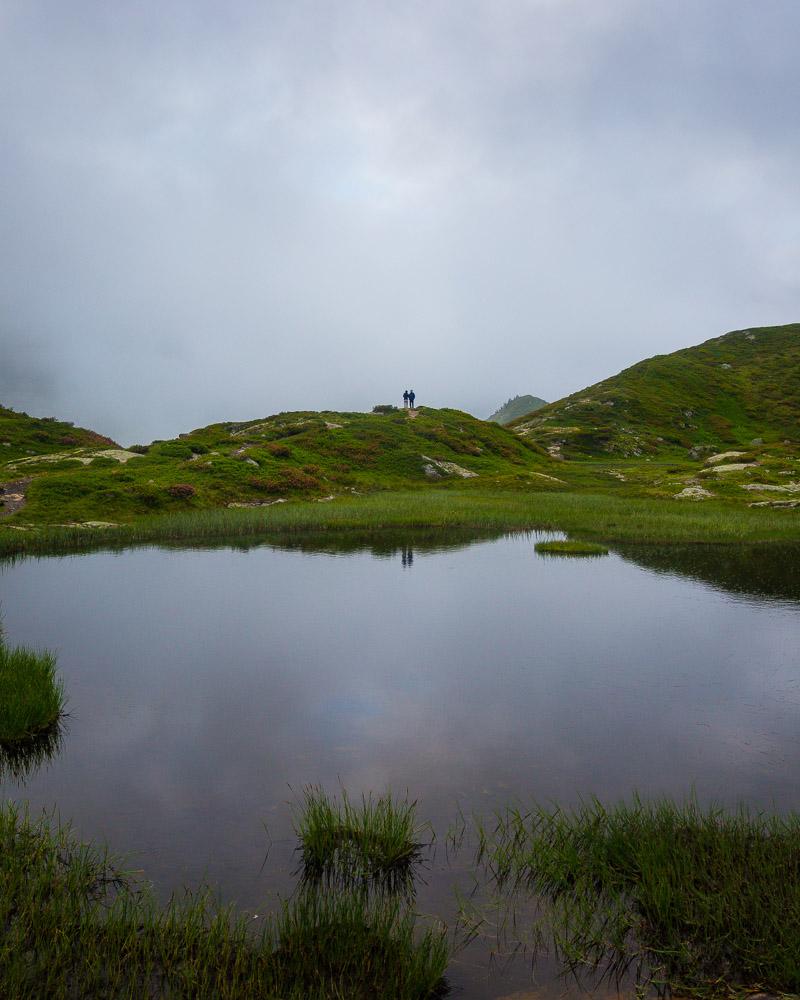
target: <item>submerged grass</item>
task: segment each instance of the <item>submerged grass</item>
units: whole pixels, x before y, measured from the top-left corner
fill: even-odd
[[[35,821],[9,803],[0,808],[0,987],[0,995],[25,1000],[69,1000],[80,997],[127,998],[182,998],[213,997],[218,1000],[258,996],[267,1000],[338,1000],[345,997],[355,1000],[418,1000],[441,995],[449,951],[444,928],[418,928],[413,912],[395,899],[360,893],[303,891],[254,933],[252,919],[217,904],[208,891],[185,895],[160,908],[151,893],[122,869],[119,860],[90,845],[80,844],[68,827],[51,824],[45,816]]]
[[[7,744],[25,742],[55,726],[63,711],[65,700],[62,682],[56,676],[56,664],[54,655],[48,652],[39,652],[22,647],[9,648],[0,629],[0,744]]]
[[[419,838],[425,829],[417,824],[415,813],[416,803],[393,798],[390,793],[376,797],[363,795],[359,803],[353,803],[343,789],[340,798],[329,795],[316,786],[304,789],[302,805],[295,814],[295,831],[300,841],[302,873],[306,880],[325,880],[357,885],[372,884],[394,890],[410,887],[425,845]]]
[[[665,990],[703,995],[759,990],[800,993],[800,817],[701,808],[693,801],[680,805],[667,801],[649,804],[637,800],[608,809],[596,800],[573,811],[535,806],[529,812],[512,808],[497,816],[493,829],[480,824],[478,857],[501,892],[544,902],[542,918],[566,972],[592,971],[618,977],[634,971],[638,980]]]
[[[555,541],[538,542],[535,546],[535,551],[540,554],[551,555],[582,556],[607,556],[609,551],[605,546],[598,543],[579,541]]]

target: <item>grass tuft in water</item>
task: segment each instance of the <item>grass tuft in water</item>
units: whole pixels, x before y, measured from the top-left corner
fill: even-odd
[[[55,725],[63,711],[65,700],[62,682],[56,676],[55,656],[48,652],[39,652],[22,647],[9,648],[0,629],[0,744],[27,741]]]
[[[369,893],[303,892],[285,903],[276,918],[259,921],[219,905],[207,890],[173,899],[165,908],[158,905],[151,892],[104,850],[78,842],[68,826],[53,825],[45,815],[36,821],[9,802],[0,809],[0,994],[22,1000],[72,1000],[77,997],[144,998],[239,1000],[244,997],[279,1000],[421,1000],[442,995],[449,951],[444,927],[419,928],[413,911],[388,897],[372,898]]]
[[[563,540],[538,542],[535,546],[535,551],[540,554],[551,555],[582,556],[601,556],[608,555],[609,550],[603,545],[594,542]]]
[[[397,896],[358,890],[327,887],[321,891],[306,885],[284,908],[277,919],[277,936],[279,943],[275,956],[278,981],[289,983],[304,996],[427,998],[444,996],[447,992],[444,976],[450,957],[446,931],[443,925],[435,924],[420,930],[415,913]]]
[[[709,996],[757,990],[800,992],[800,817],[701,808],[693,801],[680,805],[668,801],[646,804],[637,799],[608,809],[596,800],[573,811],[535,806],[529,812],[512,808],[497,816],[494,829],[480,824],[478,857],[498,889],[524,899],[538,898],[544,907],[541,913],[565,972],[591,971],[618,978],[634,972],[638,980],[663,990]]]
[[[303,802],[295,812],[295,831],[300,841],[302,874],[306,880],[326,879],[340,883],[384,884],[388,889],[399,889],[411,883],[416,868],[420,862],[425,844],[419,840],[426,828],[417,824],[415,813],[416,802],[394,799],[390,793],[376,797],[364,795],[358,803],[353,803],[343,789],[340,799],[317,787],[307,787],[303,793]]]

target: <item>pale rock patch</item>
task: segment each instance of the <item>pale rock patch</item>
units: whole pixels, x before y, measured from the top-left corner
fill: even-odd
[[[723,473],[736,472],[757,467],[758,463],[734,463],[712,466],[711,468],[700,470],[700,475],[712,473]]]
[[[699,501],[714,497],[715,495],[701,486],[688,486],[673,496],[674,499]]]
[[[567,485],[565,481],[559,478],[549,475],[537,472],[534,472],[530,474],[553,482]]]
[[[720,453],[709,456],[704,462],[708,465],[714,465],[727,460],[730,459],[740,458],[746,454],[746,452],[738,451],[729,451]]]
[[[287,502],[286,498],[279,498],[274,500],[254,501],[230,502],[226,505],[229,508],[247,508],[264,507]]]
[[[420,456],[427,465],[424,467],[428,475],[427,468],[432,466],[434,471],[440,470],[446,474],[456,475],[462,478],[477,478],[478,474],[467,469],[453,462],[434,459],[424,455]]]
[[[793,481],[784,485],[763,484],[757,483],[740,485],[742,489],[750,491],[760,491],[790,493],[800,493],[800,482]]]

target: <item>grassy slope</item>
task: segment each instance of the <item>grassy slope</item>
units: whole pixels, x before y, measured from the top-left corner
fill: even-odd
[[[115,442],[92,431],[75,427],[69,422],[59,421],[54,418],[38,418],[0,406],[0,469],[4,463],[39,455],[73,451],[79,448],[100,448],[117,447]]]
[[[214,424],[171,441],[156,442],[122,464],[113,458],[96,457],[87,465],[78,461],[92,455],[91,449],[75,449],[60,460],[0,466],[0,480],[11,480],[22,473],[33,476],[25,509],[15,516],[15,523],[65,523],[89,520],[129,521],[143,515],[226,507],[229,503],[254,504],[292,498],[348,497],[380,489],[445,488],[452,483],[530,485],[545,489],[559,485],[538,474],[556,464],[536,448],[505,429],[454,410],[421,408],[413,420],[403,411],[387,414],[312,412],[284,413],[254,422]],[[451,463],[476,475],[465,481],[452,467],[437,467],[428,460]]]
[[[732,333],[697,347],[652,359],[506,427],[453,410],[421,408],[414,420],[404,411],[382,414],[315,412],[282,413],[257,421],[217,424],[142,448],[124,463],[100,454],[106,438],[79,445],[63,444],[53,460],[34,460],[25,444],[62,426],[17,415],[6,431],[13,460],[0,463],[0,483],[31,476],[26,506],[0,523],[0,550],[30,552],[40,546],[14,529],[102,521],[137,525],[136,538],[181,538],[252,534],[267,530],[438,525],[473,527],[555,527],[606,540],[669,541],[799,539],[800,529],[800,325]],[[715,464],[708,459],[719,450],[741,452],[736,458]],[[225,507],[262,505],[245,520]],[[454,464],[477,475],[465,480],[451,464],[431,468],[431,461]],[[294,501],[284,507],[266,506],[280,500]],[[53,442],[43,436],[40,454]],[[192,515],[182,524],[171,515]],[[729,469],[731,460],[746,467]],[[377,502],[364,495],[381,493]]]
[[[686,456],[689,449],[706,446],[716,450],[749,446],[753,438],[763,438],[767,446],[778,446],[788,437],[797,443],[800,420],[800,324],[736,331],[687,349],[647,359],[622,372],[514,422],[516,432],[549,448],[562,442],[560,449],[564,457],[613,456]]]
[[[501,407],[487,419],[490,421],[505,425],[520,417],[540,409],[547,405],[546,401],[538,397],[527,395],[519,395],[511,398]]]

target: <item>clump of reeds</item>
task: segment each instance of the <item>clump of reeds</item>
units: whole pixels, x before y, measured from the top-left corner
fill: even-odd
[[[0,996],[22,1000],[97,997],[111,998],[168,997],[172,1000],[264,998],[268,1000],[339,1000],[343,997],[358,999],[423,1000],[440,995],[449,954],[445,931],[441,927],[417,928],[413,912],[386,897],[370,898],[365,893],[305,892],[286,903],[276,917],[258,921],[218,904],[208,890],[175,898],[165,908],[106,851],[78,842],[69,827],[52,824],[45,815],[36,821],[10,804],[0,806]]]
[[[421,861],[425,843],[420,840],[426,828],[417,824],[415,812],[416,803],[394,798],[390,793],[376,797],[371,794],[354,803],[343,789],[340,797],[330,796],[317,786],[304,789],[302,803],[295,811],[295,831],[300,841],[301,867],[306,880],[325,879],[341,883],[383,884],[390,889],[397,889],[410,884],[416,868]]]
[[[46,651],[40,652],[22,647],[11,648],[5,643],[3,634],[0,628],[0,744],[28,740],[55,725],[63,710],[65,701],[63,685],[56,675],[56,664],[54,655]]]
[[[599,556],[608,555],[608,548],[598,543],[574,540],[539,541],[535,546],[535,551],[540,554],[551,555],[580,556]]]
[[[680,805],[669,801],[647,804],[637,800],[608,809],[596,800],[573,811],[535,806],[529,812],[513,808],[497,816],[493,829],[480,823],[478,857],[499,889],[545,902],[543,918],[566,971],[593,970],[618,977],[634,971],[638,979],[664,989],[707,995],[761,989],[779,992],[800,992],[800,817],[700,808],[694,800]]]
[[[290,983],[305,996],[364,998],[370,997],[423,998],[443,996],[447,992],[444,977],[449,960],[449,948],[445,927],[431,924],[420,931],[416,915],[398,896],[328,887],[321,889],[307,885],[285,905],[276,923],[278,945],[275,956],[278,981]]]

